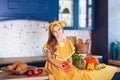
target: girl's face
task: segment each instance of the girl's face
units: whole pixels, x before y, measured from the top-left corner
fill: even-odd
[[[63,29],[59,27],[57,25],[53,27],[52,30],[52,34],[57,38],[61,38],[62,37]]]

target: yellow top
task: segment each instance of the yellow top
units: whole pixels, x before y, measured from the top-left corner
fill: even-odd
[[[116,67],[108,66],[106,68],[99,70],[81,70],[77,69],[73,64],[72,67],[69,71],[63,71],[59,68],[56,67],[47,60],[45,66],[45,70],[48,74],[49,78],[49,80],[111,80],[113,76],[116,71]],[[57,50],[55,54],[52,54],[52,59],[57,63],[61,64],[62,62],[67,60],[67,58],[69,58],[74,52],[74,47],[70,41],[71,40],[65,39],[64,41],[64,45],[62,45],[62,47],[60,42],[57,46]],[[47,49],[45,45],[45,50]]]

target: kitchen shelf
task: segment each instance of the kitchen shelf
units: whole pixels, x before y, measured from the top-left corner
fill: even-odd
[[[21,57],[7,58],[0,58],[0,67],[2,67],[7,66],[7,65],[12,63],[16,61],[21,61],[25,62],[29,65],[34,66],[43,67],[45,64],[47,57],[45,56],[39,56],[35,57]]]

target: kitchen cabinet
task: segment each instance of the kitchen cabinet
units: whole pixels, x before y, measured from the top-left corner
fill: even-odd
[[[77,29],[84,30],[93,30],[94,28],[94,20],[95,22],[94,17],[94,4],[95,0],[59,0],[59,17],[60,21],[62,19],[66,21],[66,24],[65,29],[75,29],[79,30]]]
[[[59,6],[58,2],[59,4],[58,0],[0,0],[0,20],[4,20],[17,19],[22,19],[35,20],[39,20],[48,21],[50,22],[56,20],[54,19],[58,19],[58,15],[55,13],[58,13],[58,4]]]

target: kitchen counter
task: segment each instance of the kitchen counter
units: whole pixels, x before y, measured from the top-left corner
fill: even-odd
[[[110,65],[115,65],[120,67],[120,61],[109,59],[108,62]]]
[[[1,70],[0,71],[0,80],[48,80],[48,77],[46,72],[44,70],[43,73],[40,75],[36,76],[32,76],[30,77],[24,74],[20,75],[7,73]],[[38,56],[36,57],[22,57],[8,58],[0,58],[0,65],[4,65],[2,67],[12,63],[16,61],[22,61],[28,63],[28,66],[30,64],[34,65],[33,64],[37,63],[37,66],[39,64],[40,66],[40,63],[46,61],[47,57],[45,56]]]
[[[0,70],[0,80],[49,80],[48,77],[47,73],[44,71],[43,74],[37,76],[33,76],[29,77],[26,75],[25,74],[19,75],[7,73]],[[0,65],[3,64],[14,63],[12,62],[16,61],[20,60],[28,63],[31,62],[41,62],[46,60],[48,58],[45,56],[40,56],[36,57],[24,57],[10,58],[0,58]],[[116,73],[119,73],[116,75],[120,74],[120,69],[118,66],[117,69]]]
[[[17,74],[19,75],[15,74],[7,73],[0,70],[0,80],[48,80],[48,77],[46,72],[44,70],[43,73],[40,75],[34,76],[30,76],[30,77],[25,74]]]

